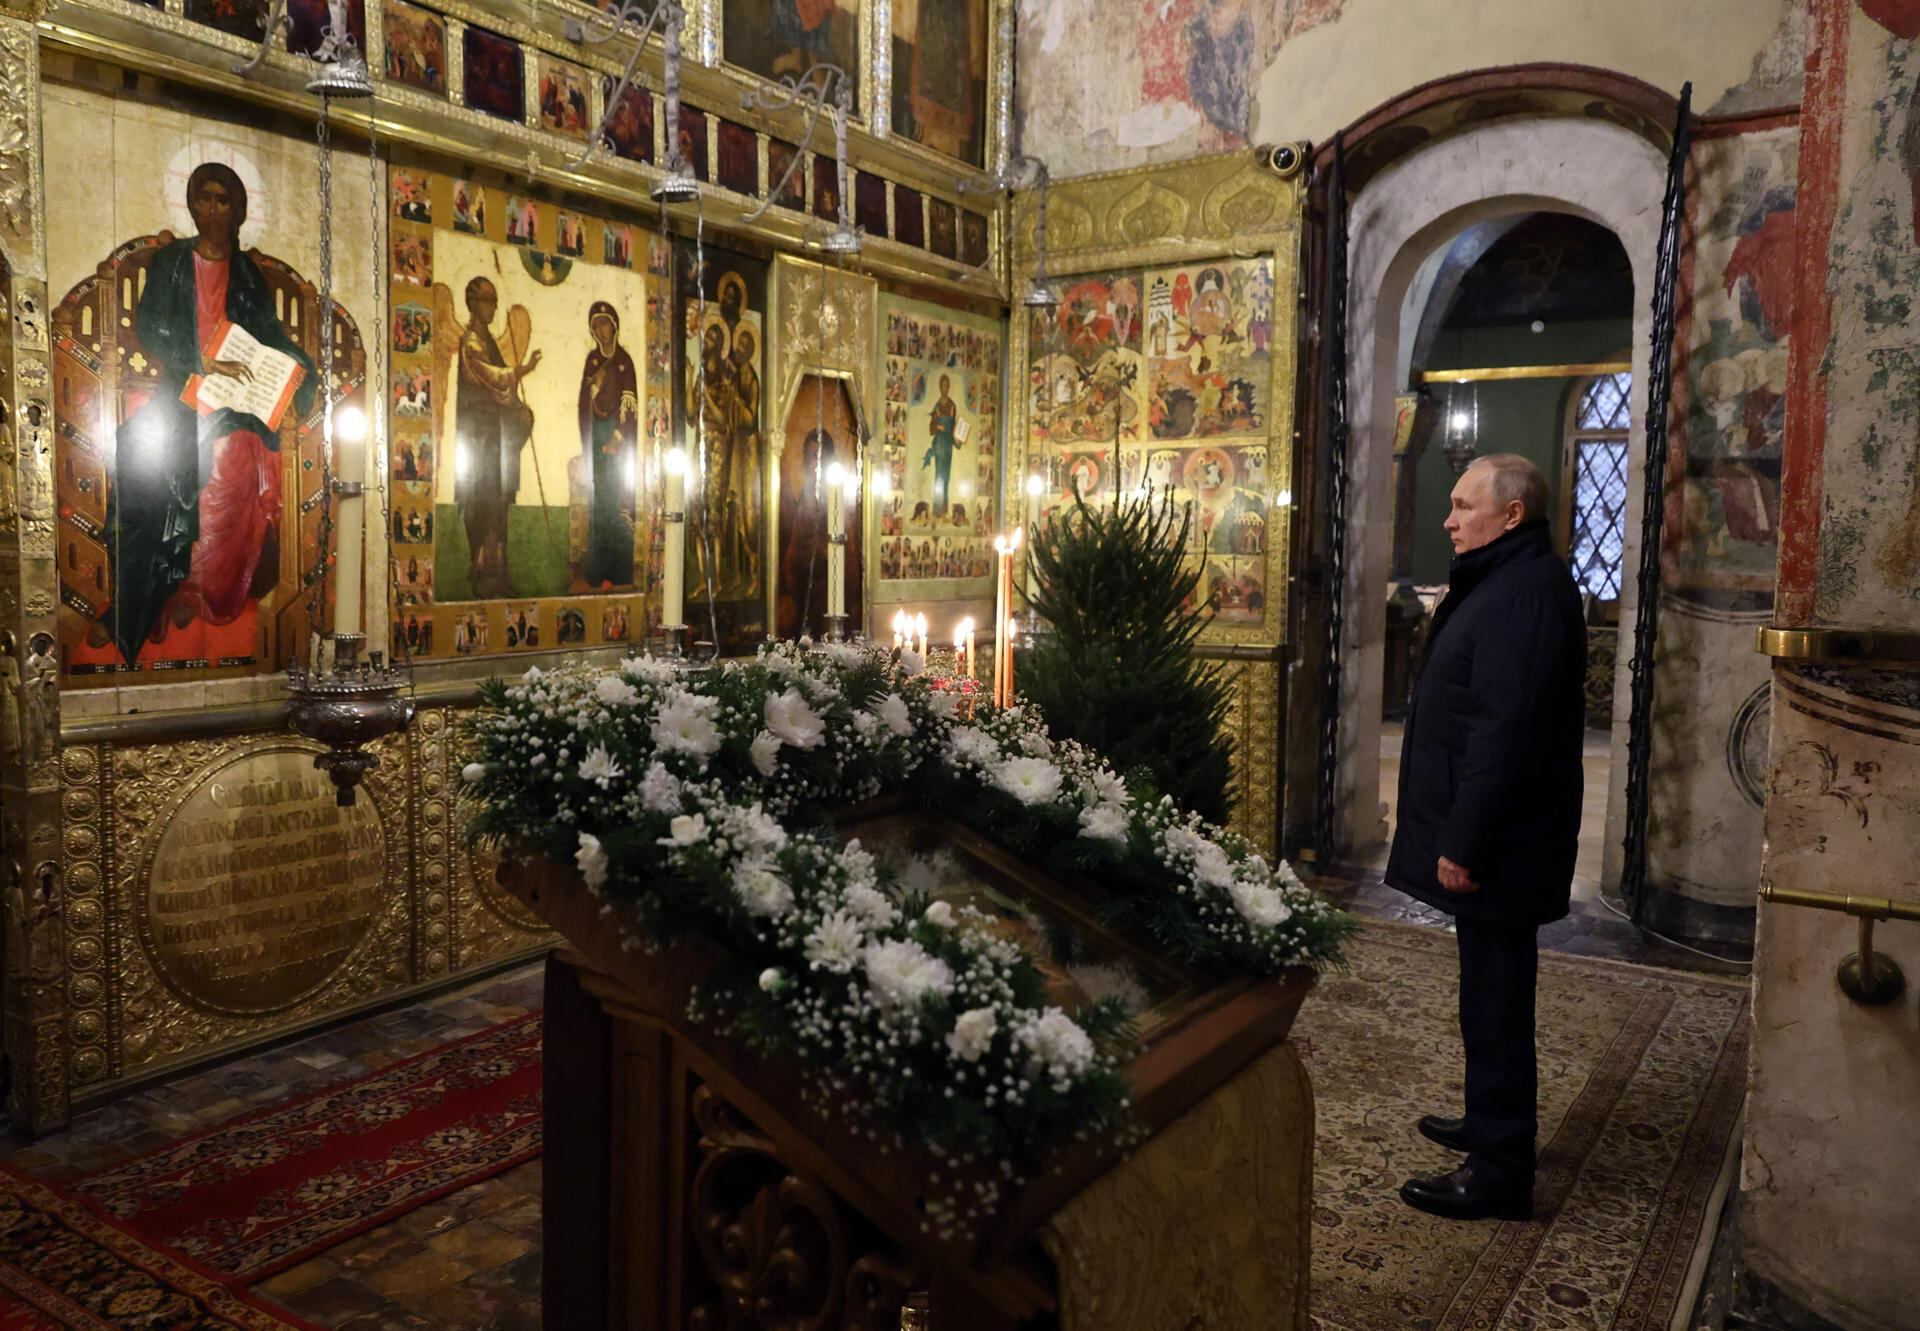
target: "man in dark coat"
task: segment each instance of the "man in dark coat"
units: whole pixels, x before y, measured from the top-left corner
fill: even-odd
[[[1464,1118],[1425,1117],[1417,1125],[1424,1136],[1467,1155],[1464,1165],[1446,1176],[1408,1180],[1400,1195],[1417,1209],[1452,1218],[1531,1218],[1537,1120],[1534,1005],[1538,926],[1567,916],[1581,813],[1585,629],[1581,602],[1566,563],[1555,553],[1547,520],[1547,480],[1533,464],[1513,454],[1478,459],[1455,484],[1446,527],[1455,550],[1448,593],[1436,611],[1406,723],[1395,834],[1386,883],[1455,916],[1460,958],[1460,1021],[1467,1062]]]

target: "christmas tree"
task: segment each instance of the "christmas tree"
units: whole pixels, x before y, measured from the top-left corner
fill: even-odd
[[[1078,740],[1103,755],[1131,780],[1144,772],[1155,790],[1212,821],[1225,824],[1230,807],[1231,742],[1222,730],[1231,688],[1219,664],[1197,660],[1192,648],[1213,614],[1195,595],[1202,573],[1183,559],[1191,535],[1192,505],[1176,505],[1169,490],[1157,500],[1149,493],[1118,499],[1111,507],[1091,508],[1077,495],[1073,509],[1035,529],[1028,547],[1038,586],[1032,604],[1053,628],[1019,664],[1019,693],[1042,709],[1055,735]]]

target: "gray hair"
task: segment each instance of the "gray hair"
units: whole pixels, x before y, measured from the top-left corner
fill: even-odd
[[[1476,459],[1471,466],[1487,468],[1490,472],[1489,481],[1494,501],[1501,509],[1518,500],[1523,506],[1523,522],[1547,518],[1551,500],[1551,487],[1545,475],[1536,464],[1519,454],[1503,453],[1486,455]]]

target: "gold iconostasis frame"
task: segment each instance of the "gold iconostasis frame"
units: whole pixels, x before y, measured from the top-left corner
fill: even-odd
[[[1264,446],[1266,464],[1261,579],[1266,604],[1258,623],[1218,619],[1201,635],[1199,655],[1225,661],[1234,689],[1226,728],[1234,743],[1233,827],[1271,855],[1277,848],[1281,781],[1281,737],[1292,531],[1299,329],[1297,318],[1305,189],[1297,151],[1278,169],[1271,154],[1253,150],[1055,181],[1047,193],[1045,273],[1063,297],[1061,309],[1071,318],[1076,284],[1090,278],[1265,263],[1271,276],[1265,412],[1260,424],[1172,442],[1161,441],[1143,415],[1136,433],[1120,446],[1143,456],[1157,449],[1204,448],[1214,439]],[[1009,437],[1018,456],[1008,460],[1002,493],[1007,512],[1026,512],[1025,477],[1037,473],[1047,480],[1050,501],[1063,494],[1058,442],[1035,437],[1049,422],[1035,419],[1035,352],[1032,334],[1036,317],[1016,304],[1009,330]],[[1010,224],[1012,272],[1019,278],[1035,269],[1038,196],[1030,191],[1015,194]],[[1038,391],[1051,391],[1042,372]]]
[[[57,435],[56,315],[71,279],[49,268],[48,169],[44,108],[73,90],[195,108],[314,153],[310,62],[277,49],[254,80],[229,74],[257,45],[189,19],[186,0],[150,7],[121,0],[0,0],[0,696],[1,1035],[14,1123],[43,1132],[143,1081],[540,954],[550,935],[493,884],[493,865],[466,844],[458,795],[462,718],[488,675],[572,659],[612,659],[635,643],[577,645],[458,657],[442,649],[418,665],[419,720],[378,747],[383,764],[349,812],[300,775],[313,748],[287,732],[282,675],[212,670],[175,684],[62,680],[58,654],[64,549]],[[445,19],[447,91],[434,95],[384,79],[383,3],[366,6],[367,48],[379,85],[376,101],[335,103],[336,165],[365,150],[370,111],[379,137],[372,237],[342,209],[334,249],[378,249],[358,332],[391,350],[397,171],[450,176],[541,201],[544,228],[558,209],[631,230],[639,251],[670,230],[670,262],[651,316],[680,328],[680,250],[695,236],[766,267],[762,372],[765,618],[774,623],[783,425],[807,376],[847,384],[869,468],[884,449],[887,310],[930,309],[991,342],[996,372],[977,374],[982,423],[1023,439],[1024,334],[993,330],[1029,257],[1008,255],[1006,210],[990,179],[1005,162],[1012,114],[1012,0],[990,0],[984,155],[970,165],[882,129],[893,70],[873,37],[889,16],[888,0],[859,0],[861,114],[849,137],[853,168],[884,185],[869,195],[866,251],[844,268],[807,259],[824,223],[812,211],[773,207],[747,224],[756,196],[709,183],[704,219],[679,206],[664,219],[647,198],[663,148],[658,41],[640,66],[654,113],[652,162],[601,154],[576,169],[577,139],[540,126],[538,68],[551,56],[588,70],[591,121],[628,53],[623,39],[579,48],[565,28],[598,12],[567,0],[426,0]],[[1113,217],[1135,250],[1160,254],[1272,252],[1280,308],[1292,308],[1298,193],[1245,156],[1055,186],[1058,265],[1122,262],[1089,246],[1072,217]],[[1277,760],[1278,629],[1257,643],[1243,634],[1216,646],[1236,656],[1237,827],[1271,848]],[[774,185],[773,145],[798,137],[799,117],[743,109],[741,95],[764,81],[724,64],[722,0],[693,0],[683,87],[687,106],[703,112],[711,161],[723,121],[753,132],[758,195]],[[370,359],[368,486],[369,644],[389,645],[393,423],[388,353]],[[525,117],[514,124],[466,106],[459,53],[471,27],[516,40],[525,51]],[[1293,325],[1276,323],[1274,351],[1272,457],[1289,459]],[[863,614],[874,633],[881,516],[871,483],[862,485]],[[279,884],[269,908],[245,875],[209,897],[193,884],[239,866]],[[1024,470],[1002,445],[992,460],[994,486],[1009,497]],[[984,620],[988,602],[956,587],[941,607]],[[1268,587],[1284,586],[1284,539],[1272,540]],[[628,347],[650,357],[659,339],[634,327]],[[94,197],[113,191],[113,171],[95,162]],[[814,202],[816,157],[806,156],[801,191]],[[1000,527],[1025,510],[1011,496],[992,517]],[[950,218],[942,254],[928,221]],[[1166,214],[1128,202],[1142,188]],[[657,595],[639,578],[635,609]],[[1167,194],[1209,201],[1171,209]],[[689,613],[702,598],[689,576]]]

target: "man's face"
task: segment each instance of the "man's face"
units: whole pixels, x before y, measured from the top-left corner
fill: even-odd
[[[1451,493],[1451,509],[1444,526],[1449,535],[1454,553],[1458,555],[1483,547],[1520,523],[1521,507],[1517,500],[1501,507],[1492,492],[1492,470],[1484,466],[1470,466],[1457,482]]]
[[[196,188],[190,201],[190,211],[199,232],[212,239],[230,240],[234,229],[234,201],[226,185],[214,180],[205,180]]]

